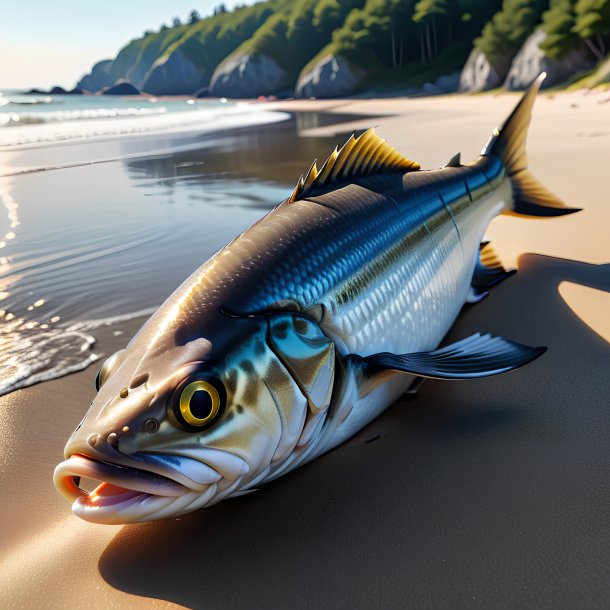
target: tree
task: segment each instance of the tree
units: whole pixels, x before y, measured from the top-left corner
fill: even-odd
[[[543,11],[548,7],[548,0],[504,0],[502,8],[484,27],[481,36],[474,41],[477,49],[484,53],[499,74],[505,74],[509,67],[512,59],[539,22]]]
[[[420,40],[422,60],[423,63],[437,55],[439,47],[437,25],[437,16],[441,16],[447,19],[450,29],[451,27],[451,19],[449,18],[447,0],[420,0],[414,7],[413,21],[421,24],[420,31]],[[451,39],[451,31],[449,30],[448,38]]]
[[[610,0],[578,0],[575,7],[576,19],[574,31],[585,43],[591,51],[598,59],[602,59],[606,52],[607,44],[610,38]]]
[[[174,17],[172,22],[173,26],[174,27],[178,27],[183,24],[181,22],[181,21],[179,17]]]
[[[541,43],[540,47],[548,57],[556,59],[564,55],[574,47],[580,40],[578,34],[574,32],[574,28],[576,19],[575,7],[577,0],[551,0],[549,10],[543,13],[542,22],[542,28],[547,34],[545,40]]]
[[[193,24],[199,21],[201,17],[200,16],[199,12],[195,9],[194,9],[190,12],[189,16],[188,21],[189,24]]]

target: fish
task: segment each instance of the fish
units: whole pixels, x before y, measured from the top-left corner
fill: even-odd
[[[487,333],[479,333],[439,348],[463,306],[481,301],[492,287],[511,276],[483,239],[488,223],[500,213],[529,217],[554,217],[575,212],[537,180],[529,170],[525,146],[534,101],[544,74],[528,89],[502,127],[496,128],[478,158],[463,165],[458,153],[441,169],[425,170],[392,147],[372,129],[351,138],[319,167],[315,161],[289,197],[205,262],[156,311],[126,346],[105,361],[96,377],[97,395],[65,446],[64,459],[54,470],[54,484],[79,518],[98,524],[124,524],[176,517],[251,492],[326,453],[358,432],[405,393],[416,389],[423,379],[472,379],[509,372],[538,358],[547,348],[527,346]]]

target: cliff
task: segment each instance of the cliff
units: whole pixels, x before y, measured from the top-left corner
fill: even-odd
[[[192,94],[204,90],[217,97],[254,98],[263,95],[310,97],[340,97],[372,90],[389,94],[394,90],[404,94],[448,91],[454,87],[432,85],[461,70],[459,90],[468,92],[492,89],[503,85],[510,89],[522,89],[542,70],[549,72],[548,86],[570,81],[595,68],[610,47],[610,0],[358,0],[267,0],[173,27],[163,27],[157,32],[148,32],[124,46],[113,60],[99,61],[77,84],[77,88],[98,92],[121,82],[128,82],[141,91],[156,95]],[[600,77],[583,82],[603,82],[607,68]]]

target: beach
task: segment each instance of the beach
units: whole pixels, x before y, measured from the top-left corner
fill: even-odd
[[[0,395],[0,605],[4,608],[215,608],[524,607],[607,607],[610,596],[610,443],[610,238],[610,208],[607,167],[610,156],[610,97],[609,93],[542,93],[536,105],[528,142],[530,169],[545,185],[582,213],[551,219],[497,218],[486,233],[502,262],[519,270],[478,305],[465,307],[445,340],[452,343],[475,332],[492,332],[525,344],[549,346],[548,352],[534,363],[504,376],[464,382],[426,381],[416,396],[400,400],[356,436],[323,457],[253,493],[177,519],[130,526],[99,526],[80,521],[52,485],[52,471],[62,458],[64,444],[92,401],[99,361],[125,346],[151,310],[209,255],[283,199],[314,158],[323,159],[353,132],[372,126],[397,149],[426,168],[440,167],[460,150],[463,162],[474,158],[520,98],[513,93],[404,99],[265,102],[264,110],[292,114],[292,119],[227,129],[208,136],[152,134],[141,140],[98,140],[54,149],[35,147],[0,153],[5,191],[18,205],[25,235],[50,198],[65,215],[47,237],[53,249],[72,221],[66,211],[91,215],[77,227],[98,223],[104,230],[74,244],[76,256],[84,256],[92,240],[110,263],[78,302],[78,284],[90,278],[93,267],[78,266],[73,283],[54,267],[63,282],[48,285],[57,302],[64,296],[71,323],[99,321],[77,330],[96,340],[88,351],[98,359],[81,371]],[[138,237],[147,248],[104,250],[103,236],[116,240],[120,217],[125,243]],[[28,292],[39,276],[17,266],[24,298],[40,298]],[[87,147],[87,158],[97,162],[79,165],[79,146]],[[205,205],[199,202],[199,189],[205,189]],[[95,214],[86,206],[96,197]]]

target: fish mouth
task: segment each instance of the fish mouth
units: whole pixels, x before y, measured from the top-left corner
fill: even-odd
[[[89,522],[104,524],[121,524],[157,520],[189,512],[207,504],[213,497],[222,476],[209,466],[191,459],[157,454],[142,454],[129,465],[111,463],[83,454],[74,454],[56,467],[54,474],[54,486],[72,505],[72,513]]]

